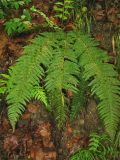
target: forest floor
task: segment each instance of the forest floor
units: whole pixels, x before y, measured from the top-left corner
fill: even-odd
[[[0,160],[68,160],[71,155],[80,148],[88,145],[89,138],[89,134],[92,130],[92,132],[101,130],[101,126],[98,118],[95,101],[89,99],[87,103],[87,107],[83,109],[83,110],[77,119],[72,123],[68,120],[63,130],[58,130],[56,126],[52,117],[45,110],[40,103],[35,101],[31,102],[27,105],[25,113],[22,116],[17,125],[15,132],[13,133],[7,117],[6,109],[7,107],[3,96],[0,105]],[[117,14],[116,8],[109,7],[107,14],[107,20],[105,19],[104,8],[101,8],[101,10],[94,10],[96,19],[96,21],[92,28],[92,34],[95,38],[100,44],[100,48],[107,50],[109,55],[113,57],[112,63],[115,63],[116,55],[112,41],[112,39],[119,24],[118,20],[116,17],[116,12]],[[22,55],[23,47],[31,42],[29,41],[36,36],[37,32],[30,33],[26,34],[22,34],[11,37],[7,36],[3,29],[3,25],[1,23],[0,30],[0,73],[4,73],[7,71],[8,67],[12,65],[18,57]],[[49,6],[47,4],[43,7],[49,10]]]

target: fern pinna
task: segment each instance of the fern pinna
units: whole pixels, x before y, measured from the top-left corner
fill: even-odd
[[[40,93],[45,96],[46,91],[47,96],[49,104],[54,115],[60,127],[63,125],[66,119],[68,109],[66,103],[66,96],[65,91],[70,90],[78,96],[76,93],[79,92],[78,86],[80,86],[79,78],[81,74],[81,67],[83,71],[82,76],[83,80],[88,82],[91,88],[92,94],[96,94],[99,99],[98,109],[101,119],[103,119],[106,131],[108,132],[111,137],[114,137],[117,127],[119,120],[119,104],[120,106],[119,90],[120,90],[117,72],[115,70],[113,65],[108,63],[109,58],[105,52],[97,48],[97,44],[91,37],[80,32],[72,32],[66,33],[62,32],[44,33],[34,39],[30,45],[25,47],[24,51],[24,55],[18,59],[16,64],[9,69],[9,77],[7,83],[8,92],[7,101],[9,106],[8,109],[8,115],[10,120],[13,127],[14,128],[17,121],[20,115],[21,115],[25,108],[26,103],[31,99],[33,94],[31,94],[35,87],[38,87],[39,85],[45,89],[45,92],[39,92]],[[44,87],[40,83],[41,79],[44,79]],[[46,97],[40,99],[46,104]]]

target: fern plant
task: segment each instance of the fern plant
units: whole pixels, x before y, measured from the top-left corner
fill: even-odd
[[[4,24],[5,26],[5,31],[7,32],[8,36],[10,36],[16,33],[21,33],[25,31],[28,31],[29,30],[29,26],[32,24],[28,21],[26,21],[20,18],[15,18],[13,19],[12,19],[8,21]]]
[[[55,3],[55,5],[54,10],[56,14],[55,13],[55,17],[59,18],[62,22],[63,22],[67,21],[70,17],[73,9],[73,5],[74,1],[72,0],[65,0],[62,2],[59,1]]]
[[[90,136],[89,144],[87,148],[79,150],[79,151],[72,156],[71,156],[70,160],[94,160],[98,159],[101,160],[107,160],[113,158],[119,158],[120,154],[120,152],[115,146],[109,138],[109,137],[105,135],[101,135],[101,136],[95,133],[92,133]]]
[[[72,32],[66,33],[62,32],[44,33],[34,39],[30,45],[25,47],[24,51],[24,55],[18,59],[16,64],[9,69],[9,78],[7,82],[8,93],[7,97],[8,107],[8,115],[13,128],[15,128],[15,125],[20,116],[25,109],[26,102],[28,102],[31,98],[31,92],[34,88],[39,85],[45,89],[48,99],[50,109],[55,117],[59,127],[63,126],[66,120],[68,114],[68,108],[66,104],[67,97],[64,91],[69,90],[75,94],[79,93],[78,87],[80,84],[79,78],[81,75],[81,68],[82,70],[82,79],[88,83],[88,85],[91,89],[92,95],[96,94],[99,99],[98,110],[101,119],[103,120],[106,132],[113,138],[114,138],[119,120],[119,112],[120,101],[119,92],[120,88],[119,84],[118,75],[115,70],[113,65],[108,63],[109,58],[105,52],[97,48],[97,44],[91,37],[80,32]],[[44,84],[39,84],[42,79],[42,82],[44,78]]]

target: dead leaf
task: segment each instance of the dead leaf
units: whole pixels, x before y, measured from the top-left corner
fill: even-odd
[[[31,114],[29,113],[24,113],[21,118],[23,120],[29,120],[31,116]]]
[[[65,27],[65,31],[70,31],[75,29],[75,27],[74,23],[68,23]]]
[[[43,123],[39,125],[36,131],[36,134],[40,136],[48,138],[51,137],[51,126],[49,122],[45,123]]]
[[[50,151],[52,152],[48,152],[46,156],[45,155],[46,160],[51,159],[52,160],[56,160],[57,155],[55,151]]]
[[[45,154],[41,148],[33,146],[30,152],[30,153],[29,157],[33,159],[34,160],[44,160],[45,156]]]
[[[47,147],[48,148],[50,144],[51,137],[46,138],[46,137],[42,139],[43,141],[44,148],[45,147]]]
[[[67,94],[66,92],[68,98],[74,97],[73,96],[73,92],[69,90],[67,90]]]
[[[59,20],[52,16],[49,17],[49,18],[55,25],[59,25]]]
[[[104,37],[103,34],[97,34],[95,37],[95,39],[99,42],[100,42],[104,41]]]
[[[50,134],[52,133],[48,132],[49,131],[44,128],[40,131],[40,132],[40,133],[42,137],[46,137],[46,138],[50,137]]]
[[[39,111],[39,107],[36,105],[32,103],[29,103],[27,106],[28,111],[31,113],[38,113]]]
[[[14,150],[18,147],[18,140],[16,136],[14,135],[13,135],[6,137],[4,140],[4,149],[9,152],[9,151]]]
[[[67,136],[70,136],[73,132],[73,130],[69,123],[67,123],[66,128],[66,132]]]
[[[5,130],[10,128],[10,126],[9,121],[5,118],[3,118],[2,126],[4,130],[5,128]]]
[[[105,11],[106,10],[97,10],[95,11],[94,12],[94,16],[96,20],[101,20],[105,19],[106,16]]]

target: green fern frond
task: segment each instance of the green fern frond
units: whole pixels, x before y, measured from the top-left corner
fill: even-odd
[[[86,93],[88,89],[88,84],[83,80],[82,75],[83,74],[80,74],[79,81],[78,91],[75,93],[74,94],[71,105],[70,117],[72,121],[79,115],[81,110],[82,110],[82,108],[86,106],[88,98],[87,97],[87,93]]]
[[[63,22],[69,19],[72,13],[74,1],[72,0],[65,0],[62,2],[59,1],[55,3],[54,9],[56,13],[55,16],[56,17],[63,21]]]
[[[89,81],[89,86],[91,86],[91,89],[92,93],[97,95],[100,101],[98,108],[101,119],[103,119],[106,131],[108,132],[112,139],[113,138],[114,138],[119,120],[120,114],[119,116],[120,103],[120,99],[119,95],[120,91],[120,83],[118,79],[118,75],[114,68],[115,67],[111,64],[107,63],[109,59],[109,58],[106,53],[105,54],[103,50],[96,48],[97,44],[96,43],[93,39],[86,35],[80,33],[75,36],[77,37],[77,41],[75,43],[75,49],[80,52],[80,66],[84,68],[84,71],[83,76],[86,81]]]
[[[120,130],[119,130],[116,135],[115,142],[115,146],[118,147],[120,146]]]
[[[28,102],[31,98],[31,91],[33,90],[34,86],[38,86],[40,78],[44,75],[44,70],[40,65],[41,63],[42,65],[44,61],[49,61],[50,56],[52,52],[51,51],[50,45],[52,42],[52,35],[53,34],[49,33],[44,35],[38,37],[33,40],[31,45],[25,47],[24,51],[24,55],[22,56],[18,59],[16,64],[9,69],[9,73],[10,77],[8,83],[8,88],[10,88],[7,98],[8,106],[9,104],[8,111],[8,116],[10,121],[13,128],[14,130],[16,122],[19,118],[19,117],[25,109],[26,102]],[[47,37],[48,34],[48,38],[45,37]]]
[[[67,107],[65,103],[65,99],[64,95],[61,90],[57,90],[56,88],[56,91],[50,96],[49,96],[51,103],[53,114],[55,119],[57,123],[58,128],[64,127],[63,126],[65,123],[67,119]]]
[[[46,97],[45,90],[39,86],[35,86],[31,92],[32,96],[30,97],[34,97],[33,98],[44,103],[46,108],[49,109],[50,109],[48,106],[47,95]]]
[[[63,125],[66,119],[66,109],[64,101],[65,101],[64,99],[65,95],[63,94],[63,90],[69,90],[75,92],[73,93],[77,92],[77,87],[78,81],[77,77],[79,74],[79,66],[77,62],[76,55],[70,49],[71,47],[69,43],[67,35],[64,33],[60,33],[62,34],[56,34],[55,37],[56,41],[55,41],[53,57],[48,67],[47,74],[47,76],[45,80],[46,82],[46,87],[47,91],[50,95],[54,95],[52,101],[52,105],[56,107],[55,111],[56,119],[58,122],[58,126],[61,126],[62,123]]]
[[[103,143],[103,142],[108,140],[108,137],[105,135],[101,135],[101,136],[95,133],[92,133],[90,136],[89,145],[88,146],[90,151],[95,152],[97,152],[99,149],[103,151],[101,152],[104,153],[106,152],[106,149],[102,143]]]
[[[0,94],[4,94],[7,93],[8,89],[7,85],[9,77],[9,75],[5,74],[0,74],[1,79],[0,80]]]
[[[85,149],[81,149],[81,150],[70,158],[70,160],[95,160],[95,157],[94,156],[89,150]]]

